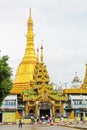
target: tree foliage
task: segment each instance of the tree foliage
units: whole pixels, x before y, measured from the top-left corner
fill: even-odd
[[[5,56],[0,57],[0,104],[1,106],[2,102],[7,95],[8,95],[10,90],[12,87],[12,79],[11,78],[12,74],[12,70],[8,63],[8,61],[9,57],[7,55]]]

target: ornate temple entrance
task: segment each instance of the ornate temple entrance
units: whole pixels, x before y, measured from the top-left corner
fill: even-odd
[[[46,117],[47,114],[48,116],[52,117],[52,104],[49,102],[40,102],[38,106],[39,108],[39,114],[38,112],[40,118],[41,117],[43,116]]]

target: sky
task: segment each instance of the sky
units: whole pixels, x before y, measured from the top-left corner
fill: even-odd
[[[8,55],[9,57],[9,64],[12,69],[13,73],[13,80],[16,73],[18,65],[20,64],[24,55],[26,44],[27,22],[29,15],[29,10],[31,7],[32,11],[33,27],[35,38],[34,36],[34,41],[35,49],[39,48],[43,43],[44,53],[44,61],[47,67],[51,82],[56,83],[54,84],[63,86],[66,82],[68,87],[72,86],[71,82],[75,76],[75,72],[77,72],[77,74],[80,79],[83,82],[85,74],[85,65],[87,62],[87,0],[0,0],[0,51],[1,49],[0,55]]]

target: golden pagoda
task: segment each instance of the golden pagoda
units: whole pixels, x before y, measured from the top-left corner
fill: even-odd
[[[33,23],[31,15],[31,8],[30,10],[30,14],[27,24],[28,27],[27,32],[27,43],[25,53],[23,58],[21,62],[18,67],[14,81],[12,91],[11,89],[11,93],[19,94],[23,92],[24,90],[30,86],[30,82],[33,78],[34,68],[37,61],[37,58],[35,53],[34,44],[34,38],[33,27]]]
[[[15,94],[20,95],[22,96],[23,102],[22,102],[25,106],[25,115],[28,116],[32,114],[38,116],[44,115],[44,116],[48,115],[52,117],[61,113],[63,114],[64,113],[63,106],[63,102],[67,101],[66,100],[65,96],[63,95],[62,94],[60,91],[53,89],[53,84],[50,83],[50,78],[47,71],[46,66],[44,63],[43,58],[43,47],[41,44],[40,53],[40,59],[39,56],[39,49],[37,49],[37,55],[35,54],[34,43],[33,25],[33,22],[31,16],[31,11],[30,9],[30,14],[27,25],[28,25],[27,39],[27,43],[25,53],[23,59],[19,65],[15,76],[13,88],[12,87],[11,93]]]

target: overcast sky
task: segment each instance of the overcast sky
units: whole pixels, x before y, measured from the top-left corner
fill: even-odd
[[[41,43],[42,44],[41,40],[43,39],[44,55],[44,61],[47,67],[48,72],[52,83],[53,82],[58,85],[61,81],[61,84],[68,83],[67,85],[69,85],[73,78],[76,71],[81,81],[82,80],[83,81],[85,73],[85,65],[87,62],[87,0],[0,0],[0,51],[1,49],[0,55],[7,55],[11,58],[9,58],[9,63],[12,68],[13,72],[13,77],[15,76],[17,68],[22,59],[24,55],[26,44],[27,22],[29,15],[29,9],[31,6],[32,10],[32,16],[34,27],[34,32],[35,36],[34,40],[35,48],[40,47]]]

